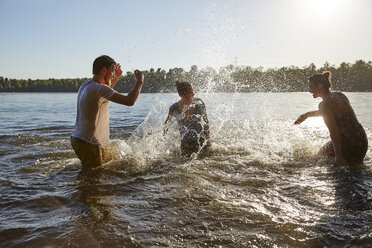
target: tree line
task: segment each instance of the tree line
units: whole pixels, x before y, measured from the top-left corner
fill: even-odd
[[[315,73],[320,73],[326,70],[332,72],[332,81],[334,90],[347,91],[372,92],[372,61],[366,62],[361,59],[352,64],[344,62],[337,66],[328,64],[327,61],[323,66],[318,68],[313,64],[303,67],[292,66],[277,68],[270,68],[265,70],[261,67],[255,68],[248,66],[242,66],[230,65],[220,68],[218,71],[210,67],[200,69],[195,65],[191,66],[190,70],[186,71],[182,68],[174,68],[167,71],[160,68],[147,70],[143,71],[145,78],[145,83],[142,90],[143,93],[176,92],[174,82],[177,80],[185,80],[191,82],[197,91],[208,92],[302,92],[308,90],[308,78]],[[0,77],[0,92],[77,92],[81,84],[90,78],[63,79],[47,79],[27,80],[11,79]],[[119,78],[114,88],[120,92],[128,92],[132,87],[134,83],[133,72],[128,72]]]

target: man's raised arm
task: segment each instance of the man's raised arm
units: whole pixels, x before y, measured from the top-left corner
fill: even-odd
[[[142,72],[138,70],[134,70],[134,75],[136,82],[135,84],[127,96],[117,92],[112,96],[110,100],[113,102],[120,104],[122,104],[128,106],[133,106],[136,101],[140,92],[144,81],[144,77]]]

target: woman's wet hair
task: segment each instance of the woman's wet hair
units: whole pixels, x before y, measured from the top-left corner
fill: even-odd
[[[109,69],[111,65],[116,64],[115,60],[112,58],[106,55],[103,55],[96,58],[93,63],[93,75],[95,75],[99,74],[102,68],[105,67],[108,69]]]
[[[332,87],[331,78],[332,75],[330,71],[325,71],[321,74],[315,74],[309,78],[309,80],[311,83],[318,84],[322,84],[324,88],[331,90]]]
[[[188,82],[184,81],[177,81],[173,84],[176,86],[178,94],[182,95],[186,93],[187,93],[187,92],[191,87],[192,89],[192,84]]]

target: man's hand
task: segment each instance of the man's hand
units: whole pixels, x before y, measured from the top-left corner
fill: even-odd
[[[134,72],[134,76],[137,82],[139,82],[143,83],[144,79],[144,76],[142,72],[138,70],[135,70]]]
[[[115,73],[114,77],[119,78],[122,74],[121,65],[118,63],[116,66],[115,71]]]
[[[118,79],[122,74],[121,65],[119,64],[115,64],[114,67],[114,74],[112,76],[111,81],[108,85],[109,87],[114,88],[115,85]]]

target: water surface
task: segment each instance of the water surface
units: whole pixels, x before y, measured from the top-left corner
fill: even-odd
[[[211,127],[212,152],[204,157],[183,158],[179,153],[179,135],[174,122],[167,135],[163,135],[163,124],[170,105],[178,99],[177,94],[141,94],[135,106],[126,107],[111,103],[111,149],[118,153],[119,159],[103,166],[103,172],[99,178],[89,181],[77,179],[81,166],[72,150],[69,141],[76,114],[76,93],[0,93],[0,100],[0,247],[132,247],[336,247],[353,246],[368,247],[372,242],[372,172],[371,148],[369,147],[364,165],[356,168],[336,167],[316,155],[321,145],[331,139],[321,118],[309,119],[299,126],[292,125],[298,115],[317,108],[319,101],[307,93],[231,93],[196,94],[205,100]],[[372,132],[372,93],[346,93],[371,142]]]

